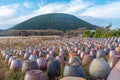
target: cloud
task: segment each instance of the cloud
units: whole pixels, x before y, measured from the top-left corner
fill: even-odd
[[[11,4],[13,5],[1,6],[0,7],[0,19],[7,18],[13,16],[13,13],[14,15],[17,8],[17,4]]]
[[[110,1],[108,4],[96,6],[93,6],[89,8],[84,12],[81,14],[79,15],[90,16],[100,18],[108,19],[111,18],[111,19],[116,18],[120,18],[120,1],[118,2],[114,2],[110,3]]]
[[[112,2],[112,3],[110,2],[103,5],[99,5],[99,6],[96,5],[91,2],[86,2],[83,0],[71,0],[68,2],[60,2],[56,1],[58,2],[48,3],[46,5],[46,1],[45,0],[30,0],[28,1],[26,0],[22,5],[18,3],[19,4],[13,4],[5,6],[0,6],[0,22],[3,22],[1,23],[0,24],[0,28],[5,28],[3,29],[10,27],[11,27],[21,22],[31,18],[35,16],[42,15],[40,14],[55,13],[66,13],[74,15],[79,17],[80,16],[89,16],[106,19],[109,18],[109,19],[114,18],[114,19],[116,18],[120,18],[120,7],[119,9],[120,5],[120,2]],[[36,7],[36,6],[39,8],[33,8],[33,6]],[[32,2],[34,1],[34,3]]]

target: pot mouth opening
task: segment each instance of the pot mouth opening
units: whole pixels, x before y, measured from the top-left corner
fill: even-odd
[[[42,71],[40,70],[31,70],[26,73],[32,75],[37,74],[41,74]]]

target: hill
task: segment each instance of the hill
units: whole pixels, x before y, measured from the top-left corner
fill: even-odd
[[[95,26],[87,22],[72,15],[60,13],[54,13],[50,14],[46,14],[34,17],[19,24],[18,24],[15,26],[9,29],[12,30],[45,30],[49,29],[60,30],[64,31],[69,30],[74,30],[80,28],[95,29]]]

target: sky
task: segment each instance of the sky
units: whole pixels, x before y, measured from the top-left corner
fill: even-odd
[[[7,29],[26,20],[39,15],[51,13],[64,13],[71,14],[82,19],[87,21],[93,24],[102,26],[107,25],[110,23],[112,23],[112,27],[113,29],[118,28],[120,28],[120,0],[0,0],[0,29]]]

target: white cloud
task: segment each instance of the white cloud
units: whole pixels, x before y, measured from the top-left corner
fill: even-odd
[[[93,6],[89,8],[84,12],[81,14],[79,15],[90,16],[100,18],[108,19],[109,18],[120,18],[120,2],[111,2],[113,3],[109,3],[104,5],[97,6]]]
[[[26,14],[26,11],[23,11],[21,15],[20,13],[17,18],[15,14],[17,14],[20,12],[17,10],[25,10],[22,8],[27,7],[25,8],[29,8],[33,7],[31,2],[30,2],[26,0],[23,4],[23,5],[19,5],[19,6],[14,4],[6,6],[0,6],[0,28],[4,28],[2,27],[7,26],[6,28],[11,27],[21,22],[38,15],[50,13],[66,13],[71,14],[77,16],[82,16],[80,15],[89,16],[101,18],[120,18],[120,2],[114,2],[110,3],[110,2],[104,5],[101,5],[97,6],[90,2],[86,2],[83,0],[72,0],[69,2],[68,3],[66,2],[59,3],[59,2],[50,3],[45,5],[44,0],[38,0],[36,4],[38,4],[35,6],[39,6],[39,9],[35,10],[34,10],[28,14]],[[24,7],[22,6],[24,5]]]
[[[13,16],[13,15],[15,12],[17,8],[17,4],[11,4],[13,5],[1,6],[0,7],[0,19],[5,18],[12,16]]]

